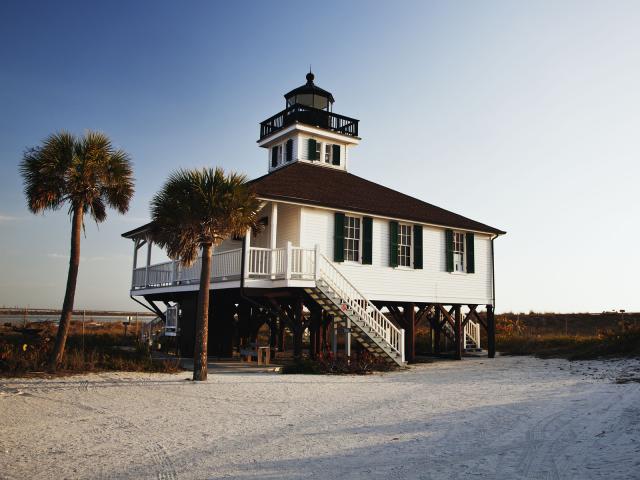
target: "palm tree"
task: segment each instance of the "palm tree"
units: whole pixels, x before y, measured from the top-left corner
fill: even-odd
[[[102,133],[90,131],[80,138],[64,130],[46,137],[41,146],[26,150],[20,165],[29,210],[35,214],[50,210],[57,210],[67,204],[72,226],[69,267],[64,300],[54,348],[49,367],[53,372],[62,362],[73,310],[80,255],[80,238],[84,225],[84,217],[86,213],[98,224],[106,219],[108,206],[123,214],[127,211],[134,189],[132,165],[128,154],[122,150],[114,149],[108,137]]]
[[[178,260],[185,266],[191,265],[197,260],[198,252],[202,251],[202,261],[197,310],[193,379],[199,381],[207,380],[207,351],[210,277],[213,247],[220,244],[223,240],[235,236],[244,236],[248,228],[258,228],[257,215],[260,203],[247,183],[244,175],[233,173],[226,175],[223,169],[204,168],[193,170],[179,170],[171,174],[162,188],[151,200],[152,238],[161,248],[165,248],[169,257]]]

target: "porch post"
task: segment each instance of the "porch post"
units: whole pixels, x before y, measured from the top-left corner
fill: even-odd
[[[137,265],[137,258],[139,246],[139,240],[137,237],[134,241],[133,263],[132,274],[131,288],[132,290],[135,286],[135,272]]]
[[[149,269],[151,261],[151,255],[152,243],[153,243],[151,239],[147,239],[147,255],[146,259],[145,276],[145,287],[149,285]]]
[[[462,337],[464,334],[462,330],[461,305],[457,305],[454,310],[455,320],[454,327],[455,333],[455,349],[456,347],[455,355],[455,359],[462,360],[463,350],[463,339]]]
[[[336,318],[334,315],[331,321],[332,339],[332,350],[334,358],[338,357],[337,356],[337,329]]]
[[[347,315],[346,319],[345,338],[345,349],[348,363],[349,361],[350,363],[351,355],[351,321],[349,317]]]
[[[415,360],[415,305],[412,303],[406,303],[403,308],[404,320],[407,328],[405,333],[406,337],[405,345],[406,349],[406,360],[411,363]]]
[[[297,298],[292,306],[293,307],[294,319],[293,317],[292,327],[294,338],[294,357],[297,361],[302,359],[302,350],[303,322],[303,308],[304,306],[301,298]]]
[[[495,320],[494,309],[493,305],[487,305],[487,340],[488,358],[494,358],[496,353],[495,344]]]
[[[241,272],[245,279],[249,278],[249,273],[251,269],[250,258],[251,258],[250,253],[250,249],[251,233],[252,231],[250,227],[245,234],[245,250],[244,255],[245,253],[244,264],[244,272]]]
[[[434,320],[433,324],[434,328],[433,353],[436,354],[441,354],[441,313],[440,306],[436,304],[434,315]]]
[[[292,243],[288,240],[286,244],[285,265],[285,279],[287,280],[291,279],[292,263],[292,251],[293,253],[292,247]]]
[[[276,270],[276,258],[275,249],[277,245],[277,232],[278,210],[278,204],[275,202],[271,202],[271,211],[269,223],[270,229],[270,241],[269,248],[271,249],[270,254],[270,269],[271,279],[275,278]]]
[[[134,248],[133,263],[133,267],[134,271],[137,266],[137,260],[139,245],[140,240],[137,237],[134,241]]]

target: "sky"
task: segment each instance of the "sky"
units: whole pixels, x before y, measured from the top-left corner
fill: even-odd
[[[639,311],[640,161],[640,2],[526,1],[483,2],[389,1],[310,2],[28,1],[3,0],[0,9],[0,306],[61,307],[68,265],[70,222],[66,210],[35,216],[27,211],[18,166],[25,148],[38,145],[48,134],[64,129],[80,134],[89,129],[102,130],[135,161],[136,192],[128,215],[113,213],[99,227],[87,220],[76,299],[76,308],[136,309],[129,297],[133,244],[119,235],[149,220],[148,203],[171,171],[179,167],[220,166],[256,177],[266,173],[266,152],[256,146],[260,122],[284,108],[283,94],[302,84],[311,63],[318,85],[334,93],[334,111],[360,119],[361,144],[351,153],[350,172],[509,232],[496,240],[496,310],[505,311],[597,312],[614,309]]]

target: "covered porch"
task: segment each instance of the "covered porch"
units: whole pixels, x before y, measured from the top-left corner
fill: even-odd
[[[228,239],[214,249],[211,267],[211,289],[238,287],[243,279],[245,284],[252,287],[277,288],[291,286],[307,287],[316,277],[316,259],[318,252],[317,247],[299,247],[300,233],[300,207],[280,203],[273,201],[265,201],[259,215],[261,228],[256,231],[248,231],[243,239]],[[165,253],[158,250],[150,234],[150,224],[122,235],[134,241],[131,291],[138,295],[142,294],[142,290],[164,288],[178,288],[182,290],[197,289],[202,263],[200,257],[191,266],[185,267],[178,262],[167,259]],[[156,257],[159,252],[165,261],[152,263],[152,255]],[[142,251],[146,253],[143,265],[139,265]]]
[[[315,270],[317,249],[293,246],[290,241],[285,247],[277,248],[268,248],[252,247],[238,248],[214,253],[212,259],[211,272],[211,281],[215,284],[230,282],[238,283],[243,276],[247,284],[256,287],[255,283],[278,281],[300,280],[313,281],[316,274]],[[171,261],[154,264],[148,264],[143,267],[134,268],[132,278],[131,290],[135,291],[153,288],[187,286],[193,285],[197,289],[203,260],[199,257],[194,264],[188,267],[183,266],[177,261]],[[211,288],[224,288],[220,284]],[[280,287],[285,285],[278,284],[273,287]],[[237,285],[228,285],[231,289]]]

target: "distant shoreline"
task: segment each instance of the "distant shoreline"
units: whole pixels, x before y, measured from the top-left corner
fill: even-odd
[[[129,316],[145,316],[153,317],[157,315],[150,312],[138,311],[97,310],[84,309],[77,309],[73,311],[73,315],[78,316],[84,314],[87,316],[99,316],[103,317],[108,316],[124,317]],[[21,307],[15,307],[11,308],[0,308],[0,316],[7,315],[13,316],[26,314],[29,315],[60,315],[61,311],[62,310],[56,309]]]

